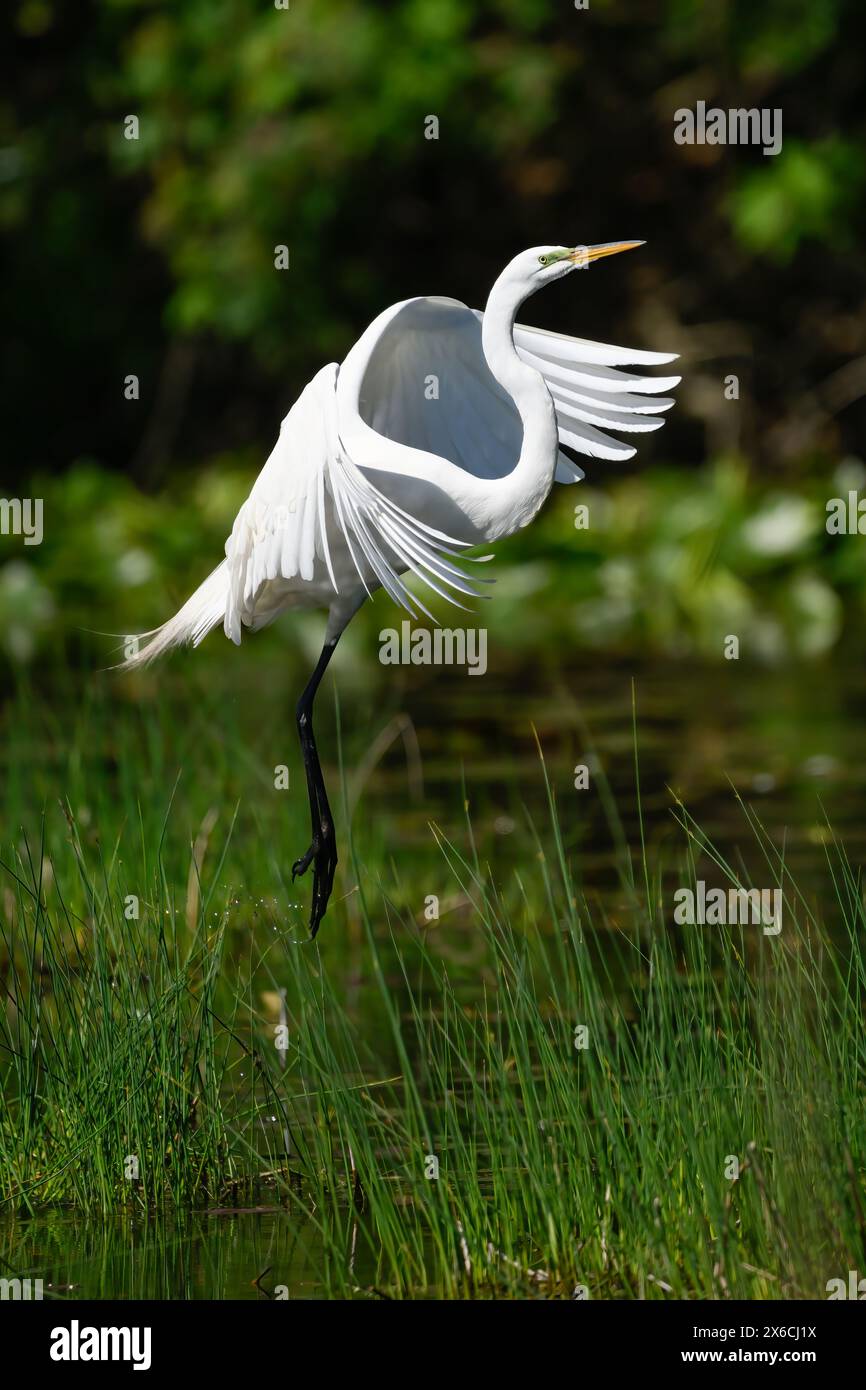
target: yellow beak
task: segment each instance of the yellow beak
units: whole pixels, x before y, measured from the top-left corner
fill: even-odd
[[[622,241],[616,242],[599,244],[592,246],[579,246],[574,249],[568,258],[577,268],[582,268],[599,259],[633,249],[646,244],[642,241]]]

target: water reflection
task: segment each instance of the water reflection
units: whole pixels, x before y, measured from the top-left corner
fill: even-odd
[[[708,669],[674,662],[640,667],[594,663],[590,656],[584,666],[543,677],[536,671],[471,681],[444,672],[404,696],[401,708],[410,710],[419,745],[425,793],[413,803],[402,744],[395,742],[365,792],[366,808],[377,807],[404,847],[429,843],[430,820],[458,829],[459,781],[463,775],[475,833],[491,845],[499,869],[526,854],[525,811],[543,827],[546,822],[545,799],[533,729],[537,728],[574,865],[587,891],[605,896],[617,891],[617,842],[639,847],[640,831],[635,773],[632,688],[634,681],[643,829],[651,856],[680,854],[685,841],[672,812],[679,796],[710,841],[727,858],[751,864],[760,856],[737,795],[753,809],[801,886],[817,890],[826,877],[827,820],[857,862],[866,850],[866,831],[861,814],[866,786],[866,673],[841,664],[770,670],[732,661]],[[616,832],[592,771],[589,792],[576,790],[574,769],[595,754],[610,788],[621,835]]]
[[[320,1239],[314,1226],[295,1212],[276,1209],[201,1212],[182,1219],[141,1219],[130,1216],[91,1218],[53,1210],[29,1219],[6,1219],[0,1223],[0,1252],[3,1277],[42,1279],[44,1299],[162,1299],[183,1300],[236,1299],[264,1300],[285,1297],[314,1297],[321,1292],[322,1258]],[[364,1281],[370,1271],[348,1269],[352,1258],[351,1217],[346,1220],[346,1270]]]

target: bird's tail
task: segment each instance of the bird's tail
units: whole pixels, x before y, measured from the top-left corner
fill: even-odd
[[[160,627],[127,640],[125,645],[128,652],[123,663],[124,669],[141,667],[160,657],[174,647],[191,644],[197,646],[212,628],[223,621],[230,588],[227,561],[223,560],[195,591],[177,613]]]

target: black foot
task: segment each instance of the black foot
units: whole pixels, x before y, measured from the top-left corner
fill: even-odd
[[[304,874],[318,851],[319,847],[318,841],[314,840],[305,854],[294,862],[292,868],[292,879],[294,883],[295,878]]]
[[[334,827],[332,823],[324,822],[308,849],[292,866],[292,879],[304,874],[312,862],[314,867],[313,892],[310,919],[310,938],[314,939],[325,914],[332,889],[337,860]]]

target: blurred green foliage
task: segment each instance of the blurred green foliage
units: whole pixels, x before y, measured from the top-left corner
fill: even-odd
[[[862,201],[866,179],[866,155],[861,147],[835,136],[808,146],[792,140],[768,166],[746,173],[734,191],[729,204],[734,225],[742,244],[781,260],[789,261],[803,240],[813,238],[833,249],[851,250],[856,207]]]
[[[739,635],[742,655],[767,662],[824,655],[844,634],[862,625],[866,596],[860,536],[826,534],[825,479],[798,490],[758,482],[740,457],[730,456],[690,475],[669,468],[618,480],[598,476],[575,487],[557,487],[542,517],[532,528],[495,547],[493,603],[477,603],[470,624],[487,625],[498,665],[535,662],[567,645],[720,660],[727,633]],[[17,553],[0,568],[0,643],[11,662],[46,666],[77,655],[100,667],[118,661],[123,635],[154,626],[179,607],[220,556],[232,520],[249,487],[251,470],[234,458],[219,458],[170,492],[148,497],[126,479],[91,466],[73,470],[59,481],[35,480],[45,497],[45,539],[37,551],[16,540]],[[346,637],[369,683],[384,676],[378,661],[378,633],[406,617],[381,593],[358,616]],[[251,647],[274,641],[286,647],[286,659],[307,665],[322,639],[320,618],[310,613],[247,640]],[[866,483],[866,469],[850,460],[829,481],[832,493],[843,498]],[[230,653],[218,632],[202,647],[201,660],[225,661]],[[444,624],[455,619],[428,595],[425,600]],[[298,643],[299,624],[310,636]]]

